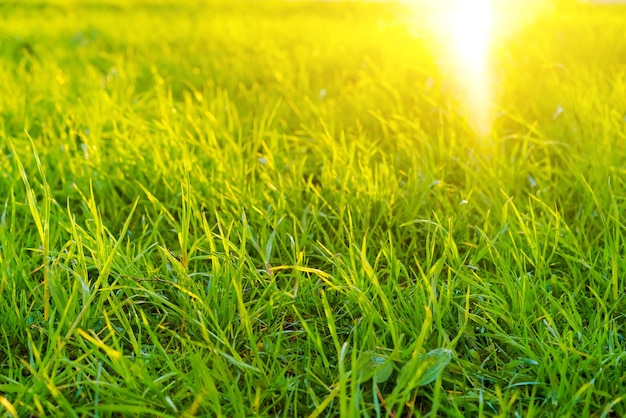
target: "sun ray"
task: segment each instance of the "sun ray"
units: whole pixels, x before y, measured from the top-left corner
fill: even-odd
[[[445,15],[444,27],[449,37],[447,41],[462,99],[470,123],[479,135],[487,135],[490,129],[491,121],[491,98],[492,92],[490,68],[490,47],[493,24],[492,6],[490,0],[456,0],[451,5],[449,10]]]
[[[416,34],[429,33],[445,64],[442,73],[448,73],[457,90],[457,99],[460,105],[459,113],[463,114],[477,135],[485,137],[491,133],[495,108],[494,91],[495,86],[492,68],[494,49],[513,36],[544,9],[549,6],[549,2],[541,0],[396,0],[405,3],[415,13],[409,13]]]

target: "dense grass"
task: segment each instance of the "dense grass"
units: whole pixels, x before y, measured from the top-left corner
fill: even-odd
[[[4,416],[297,416],[625,416],[626,412],[624,219],[626,188],[626,45],[623,7],[557,6],[496,47],[494,58],[496,120],[489,139],[474,135],[455,93],[454,79],[432,40],[411,27],[399,5],[343,3],[135,2],[50,3],[29,1],[0,3],[0,410]]]

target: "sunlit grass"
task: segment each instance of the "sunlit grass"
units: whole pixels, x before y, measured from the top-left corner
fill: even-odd
[[[6,416],[590,416],[625,416],[624,238],[626,131],[626,42],[623,38],[624,9],[562,4],[515,25],[514,35],[493,40],[489,51],[492,118],[488,135],[479,138],[458,79],[453,56],[402,4],[227,2],[56,3],[50,6],[34,1],[0,6],[0,320],[0,409]],[[493,27],[504,24],[495,11]]]

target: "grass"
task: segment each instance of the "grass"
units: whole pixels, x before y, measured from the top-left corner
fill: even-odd
[[[353,3],[121,2],[6,2],[0,5],[0,406],[2,416],[538,416],[625,416],[626,411],[624,218],[626,207],[626,42],[623,38],[624,8],[559,4],[497,46],[494,59],[496,117],[490,138],[476,138],[457,96],[453,80],[433,41],[410,28],[399,5]]]

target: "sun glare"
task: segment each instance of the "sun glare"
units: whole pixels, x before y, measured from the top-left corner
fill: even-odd
[[[491,123],[491,94],[490,51],[492,38],[496,21],[494,14],[494,0],[402,0],[415,8],[415,19],[417,27],[428,28],[434,34],[434,38],[446,63],[444,71],[449,70],[458,92],[458,98],[463,107],[462,113],[466,115],[469,123],[476,133],[482,136],[489,134]]]
[[[489,60],[493,20],[491,2],[487,0],[457,0],[450,3],[449,10],[444,13],[443,29],[449,34],[446,43],[449,47],[450,60],[455,68],[455,75],[466,107],[465,111],[470,119],[470,123],[477,132],[482,135],[488,134],[491,123],[490,113],[491,91],[491,79],[489,67]]]
[[[457,96],[462,107],[461,111],[468,119],[469,124],[477,134],[484,137],[490,134],[494,110],[493,90],[494,84],[491,68],[495,39],[499,45],[514,35],[529,22],[542,13],[543,9],[549,7],[550,3],[544,0],[396,0],[406,4],[415,12],[408,15],[416,32],[425,31],[430,33],[445,65],[442,71],[449,74],[449,81],[453,82],[458,92]]]
[[[491,11],[488,0],[458,0],[450,12],[448,24],[455,52],[461,66],[473,75],[477,75],[485,69],[486,62],[488,59],[488,49],[491,25]]]

